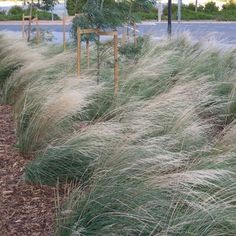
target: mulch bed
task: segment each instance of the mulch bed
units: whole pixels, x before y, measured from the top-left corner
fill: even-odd
[[[12,110],[10,106],[0,104],[0,236],[47,236],[54,235],[53,231],[53,219],[55,211],[55,189],[43,186],[33,186],[25,183],[23,177],[24,167],[31,159],[22,157],[18,152],[16,146],[16,138]]]

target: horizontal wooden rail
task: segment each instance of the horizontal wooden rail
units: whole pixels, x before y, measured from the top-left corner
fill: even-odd
[[[31,19],[31,16],[24,16],[23,14],[23,19]]]
[[[110,36],[118,35],[118,32],[116,31],[108,31],[108,32],[97,30],[99,29],[81,29],[79,27],[77,32],[80,34],[91,34],[93,33],[98,35],[107,36],[112,35]]]
[[[97,33],[97,30],[95,29],[78,29],[78,33],[82,34],[86,34]]]

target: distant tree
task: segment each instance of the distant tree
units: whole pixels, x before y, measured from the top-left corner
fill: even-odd
[[[147,7],[147,5],[153,3],[153,0],[118,0],[120,1],[114,0],[87,0],[83,6],[82,4],[80,12],[83,14],[74,18],[72,26],[72,33],[76,41],[77,39],[77,27],[84,28],[92,28],[104,30],[116,30],[118,26],[121,26],[128,23],[132,23],[136,21],[135,15],[133,14],[133,10],[137,7]],[[97,47],[97,81],[99,84],[100,70],[100,37],[96,35],[83,36],[83,40],[91,40],[91,39],[95,40]]]
[[[118,1],[114,0],[81,0],[79,12],[84,15],[77,17],[74,21],[74,27],[80,26],[82,28],[95,28],[108,29],[106,28],[114,29],[117,27],[127,23],[133,22],[138,20],[135,13],[137,9],[144,9],[153,4],[154,4],[154,0],[122,0]],[[72,1],[74,1],[75,4],[77,0],[72,0],[68,0],[72,5]],[[76,14],[78,12],[75,10]]]
[[[48,11],[52,11],[54,9],[55,5],[59,3],[59,1],[57,0],[42,0],[41,3],[40,8]]]
[[[216,5],[216,3],[211,1],[212,2],[209,2],[205,5],[204,10],[204,11],[209,13],[218,12],[219,10],[219,9]]]
[[[67,0],[66,5],[67,3],[66,7],[69,15],[73,16],[74,15],[77,13],[81,13],[83,10],[83,6],[86,4],[87,0]]]
[[[227,3],[223,5],[222,8],[225,10],[236,10],[236,0],[230,0],[226,2]]]

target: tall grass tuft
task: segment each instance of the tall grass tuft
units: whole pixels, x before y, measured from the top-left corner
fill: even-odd
[[[225,48],[216,44],[193,42],[185,37],[160,41],[157,46],[152,42],[146,43],[137,62],[123,56],[120,58],[121,74],[118,96],[114,96],[113,89],[112,67],[110,65],[110,54],[105,57],[101,73],[101,84],[97,87],[94,75],[95,60],[91,65],[93,69],[85,72],[80,80],[75,79],[75,54],[71,51],[67,53],[40,53],[38,48],[32,49],[22,46],[28,52],[33,51],[32,57],[24,57],[19,46],[17,53],[13,56],[14,46],[7,44],[4,37],[0,40],[8,46],[4,49],[0,46],[0,56],[5,69],[17,65],[15,69],[5,74],[3,87],[5,100],[14,104],[20,150],[24,153],[37,152],[36,157],[25,169],[25,180],[31,183],[56,185],[59,179],[60,184],[70,181],[77,182],[75,188],[62,206],[57,223],[57,235],[196,235],[236,235],[236,209],[235,205],[236,181],[235,156],[236,158],[235,133],[236,98],[235,93],[236,71],[236,52],[234,48]],[[87,66],[83,60],[82,67]]]
[[[60,224],[57,235],[97,235],[233,235],[236,231],[235,184],[234,145],[226,137],[234,122],[234,112],[232,108],[234,100],[234,90],[232,84],[235,79],[235,51],[211,48],[207,50],[204,45],[194,44],[179,38],[180,41],[164,43],[160,46],[154,48],[141,58],[136,70],[132,70],[122,82],[119,97],[100,119],[118,125],[122,131],[121,140],[113,148],[111,154],[103,153],[97,163],[89,180],[73,191],[68,200],[64,205],[61,212]],[[158,51],[159,58],[158,62],[152,60]],[[110,117],[109,121],[103,118]],[[110,145],[109,141],[106,146]]]

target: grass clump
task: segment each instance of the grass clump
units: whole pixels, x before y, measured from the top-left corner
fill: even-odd
[[[118,95],[119,112],[109,122],[117,122],[122,132],[120,140],[109,155],[103,153],[100,157],[88,182],[74,190],[68,200],[62,208],[60,222],[58,226],[57,235],[157,235],[209,235],[213,234],[232,235],[235,230],[234,218],[235,212],[234,200],[235,182],[234,153],[231,146],[219,143],[227,128],[233,121],[222,123],[234,111],[225,109],[231,104],[232,85],[225,88],[226,81],[235,81],[235,51],[226,52],[212,48],[206,50],[205,46],[198,44],[190,44],[186,41],[180,40],[175,44],[171,42],[164,43],[152,50],[139,61],[136,70],[130,70],[121,85],[120,96],[126,95],[126,100],[120,104]],[[149,59],[157,52],[161,60],[157,62]],[[206,60],[211,66],[210,70],[206,64]],[[150,86],[153,92],[148,93]]]
[[[72,72],[75,68],[75,63],[68,65],[68,60],[75,59],[75,54],[53,53],[36,54],[38,59],[27,66],[26,59],[17,73],[12,73],[3,86],[5,97],[12,101],[15,108],[20,149],[25,153],[36,151],[36,157],[25,169],[25,180],[31,183],[54,185],[74,181],[78,183],[60,209],[56,235],[214,235],[234,235],[236,218],[235,197],[236,192],[235,145],[235,98],[236,58],[235,49],[227,49],[207,43],[194,43],[184,37],[171,40],[160,41],[158,45],[146,44],[141,50],[140,57],[136,61],[124,55],[120,58],[121,76],[118,96],[113,95],[113,83],[109,63],[104,63],[101,73],[100,85],[96,87],[96,78],[92,76],[95,70],[86,71],[78,81]],[[4,61],[8,58],[7,54],[2,54],[0,48],[0,54]],[[46,60],[37,69],[36,64],[42,59]],[[8,45],[7,49],[9,54],[15,48]],[[110,61],[110,54],[103,60]],[[96,67],[93,59],[90,67]],[[85,60],[81,64],[85,68]]]
[[[25,15],[30,15],[30,9],[24,9],[19,6],[14,6],[10,8],[8,12],[4,11],[0,11],[0,21],[18,20],[22,20],[23,13]],[[34,19],[35,18],[37,14],[39,20],[50,20],[52,19],[52,15],[50,12],[42,10],[33,9],[32,15]],[[53,19],[56,20],[60,20],[60,18],[57,14],[53,14]]]
[[[11,70],[11,65],[17,66],[20,62],[21,65],[15,73],[10,73],[4,76],[3,91],[3,101],[10,103],[14,105],[17,124],[18,142],[18,146],[23,154],[27,154],[39,150],[47,145],[50,139],[54,139],[54,137],[71,130],[73,117],[83,106],[87,106],[88,102],[82,102],[85,97],[99,89],[99,87],[94,89],[93,81],[89,80],[80,81],[75,78],[74,71],[75,64],[74,55],[62,53],[55,54],[53,58],[45,56],[39,53],[40,47],[32,49],[28,48],[24,44],[19,42],[14,45],[8,44],[6,38],[1,41],[6,44],[2,51],[3,60],[1,62],[4,66],[0,73],[5,73],[4,67]],[[91,86],[91,92],[83,90],[83,85],[87,88]],[[69,73],[70,79],[66,81],[64,79]],[[79,86],[81,89],[80,93],[75,92]],[[29,52],[29,56],[25,58],[26,52]],[[72,63],[65,65],[69,59]]]
[[[44,184],[55,185],[59,179],[61,183],[72,180],[83,183],[88,181],[97,162],[99,162],[101,156],[105,155],[109,156],[114,147],[116,141],[119,141],[119,134],[114,131],[114,124],[112,124],[89,126],[85,124],[77,124],[77,127],[73,127],[78,131],[73,136],[62,141],[60,145],[49,147],[46,151],[42,153],[26,167],[25,177],[28,182]],[[107,143],[109,143],[109,147],[107,147]],[[113,128],[113,130],[109,129]]]

